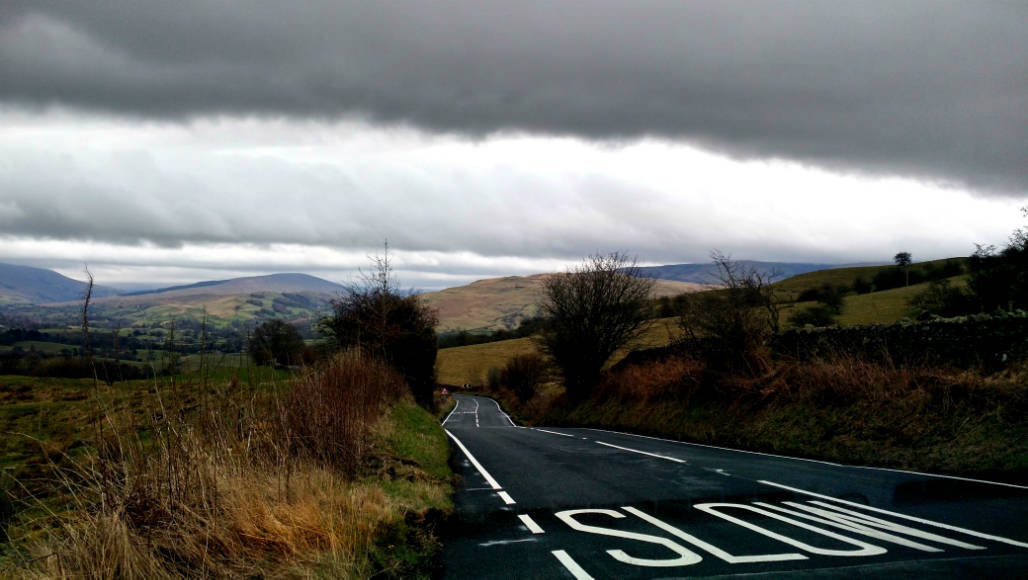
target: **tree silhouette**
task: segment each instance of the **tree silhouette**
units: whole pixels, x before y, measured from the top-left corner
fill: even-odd
[[[909,286],[909,267],[912,261],[912,255],[908,252],[899,252],[894,257],[894,261],[896,265],[903,269],[905,276],[905,286]]]

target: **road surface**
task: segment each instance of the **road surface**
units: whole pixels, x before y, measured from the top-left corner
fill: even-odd
[[[654,578],[741,575],[761,577],[957,577],[1028,578],[1028,488],[900,471],[858,467],[691,444],[593,429],[517,427],[493,399],[456,394],[457,405],[443,423],[455,448],[464,482],[455,497],[457,515],[445,538],[445,578]]]

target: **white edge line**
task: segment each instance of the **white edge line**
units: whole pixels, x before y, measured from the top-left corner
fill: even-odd
[[[463,444],[462,442],[446,429],[444,429],[447,435],[454,441],[491,487],[496,491],[503,488],[474,457]]]
[[[842,466],[842,464],[819,460],[781,455],[722,447],[711,445],[688,442],[622,432],[592,428],[582,428],[587,430],[617,434],[667,442],[685,445],[701,447],[756,455],[786,459],[802,461],[834,466]]]
[[[687,461],[672,457],[657,454],[611,444],[600,441],[596,441],[597,444],[622,450],[644,455],[679,463],[687,463]]]
[[[942,474],[936,474],[921,472],[890,468],[854,465],[850,467],[867,470],[878,470],[899,473],[948,479],[976,483],[986,484],[1013,488],[1017,489],[1028,490],[1028,486],[1023,486],[1015,484],[955,476]]]
[[[459,406],[459,401],[460,400],[455,397],[454,398],[455,404],[453,408],[447,416],[442,422],[441,425],[445,425],[446,423],[454,413],[457,409]]]
[[[518,517],[526,527],[532,534],[543,534],[544,530],[527,514],[519,514]]]
[[[517,502],[505,491],[498,491],[497,494],[504,502],[507,505],[511,505]]]
[[[503,411],[499,404],[495,399],[491,399],[497,407],[498,411],[510,422],[511,426],[515,426],[516,428],[516,425],[509,415]]]
[[[555,435],[563,436],[572,438],[576,437],[573,435],[551,431],[544,429],[538,428],[534,428],[534,430]]]
[[[1023,542],[955,526],[887,510],[801,489],[766,480],[758,480],[758,482],[767,485],[839,503],[920,523],[966,534],[971,536],[1016,546],[1028,548],[1028,543]]]
[[[576,563],[567,552],[563,550],[556,550],[551,552],[569,572],[573,575],[576,580],[594,580],[592,576],[590,575]]]
[[[683,445],[715,449],[777,458],[808,462],[839,467],[877,471],[884,471],[929,477],[940,478],[1028,490],[1028,486],[1024,486],[1001,482],[948,475],[913,471],[891,468],[843,464],[821,460],[759,452],[683,441],[594,428],[579,428],[581,429],[636,437],[661,441]]]

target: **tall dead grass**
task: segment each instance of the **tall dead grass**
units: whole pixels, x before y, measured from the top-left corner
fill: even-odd
[[[354,353],[345,353],[295,379],[284,388],[245,389],[234,383],[217,396],[185,399],[179,396],[191,387],[178,385],[174,396],[158,392],[145,424],[125,414],[106,414],[97,427],[96,454],[51,462],[56,482],[54,495],[32,499],[28,510],[43,514],[37,521],[23,522],[12,544],[19,548],[11,568],[0,572],[24,578],[160,578],[244,576],[259,577],[307,577],[315,571],[330,577],[364,577],[373,573],[368,555],[377,529],[392,506],[381,489],[354,484],[353,478],[371,445],[372,430],[385,408],[404,394],[403,380],[385,365]]]
[[[700,442],[869,465],[878,465],[1022,482],[1028,481],[1028,365],[1015,365],[997,373],[932,365],[898,366],[854,356],[841,355],[812,361],[777,360],[764,374],[730,373],[688,357],[676,357],[621,367],[608,374],[589,399],[571,407],[558,391],[534,398],[531,405],[518,405],[515,397],[509,395],[503,403],[526,422],[612,428]]]

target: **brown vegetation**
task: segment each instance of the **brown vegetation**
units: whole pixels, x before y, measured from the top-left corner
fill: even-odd
[[[550,390],[525,406],[508,394],[505,404],[519,420],[537,424],[587,426],[624,430],[689,441],[860,464],[940,472],[1025,483],[1028,478],[1028,369],[1023,364],[997,373],[932,366],[897,367],[852,356],[840,355],[809,361],[778,360],[760,376],[724,372],[699,359],[680,356],[625,366],[608,373],[595,394],[577,406],[569,406],[560,390]]]
[[[145,412],[109,409],[97,416],[91,454],[58,453],[48,461],[54,477],[47,482],[24,482],[14,492],[23,508],[10,524],[11,551],[0,563],[0,576],[52,578],[103,578],[126,577],[167,578],[218,576],[305,577],[315,573],[332,577],[400,576],[411,573],[416,562],[376,547],[376,540],[397,526],[405,527],[405,513],[428,498],[437,506],[446,506],[445,489],[413,462],[395,459],[381,446],[396,426],[379,418],[405,405],[403,380],[387,366],[354,353],[342,353],[320,368],[281,385],[245,387],[234,380],[209,392],[200,385],[154,385],[153,405]],[[398,496],[385,492],[379,479],[401,478],[408,487]],[[431,545],[418,547],[429,558]],[[375,480],[362,481],[365,472]],[[431,543],[430,533],[420,538]]]

